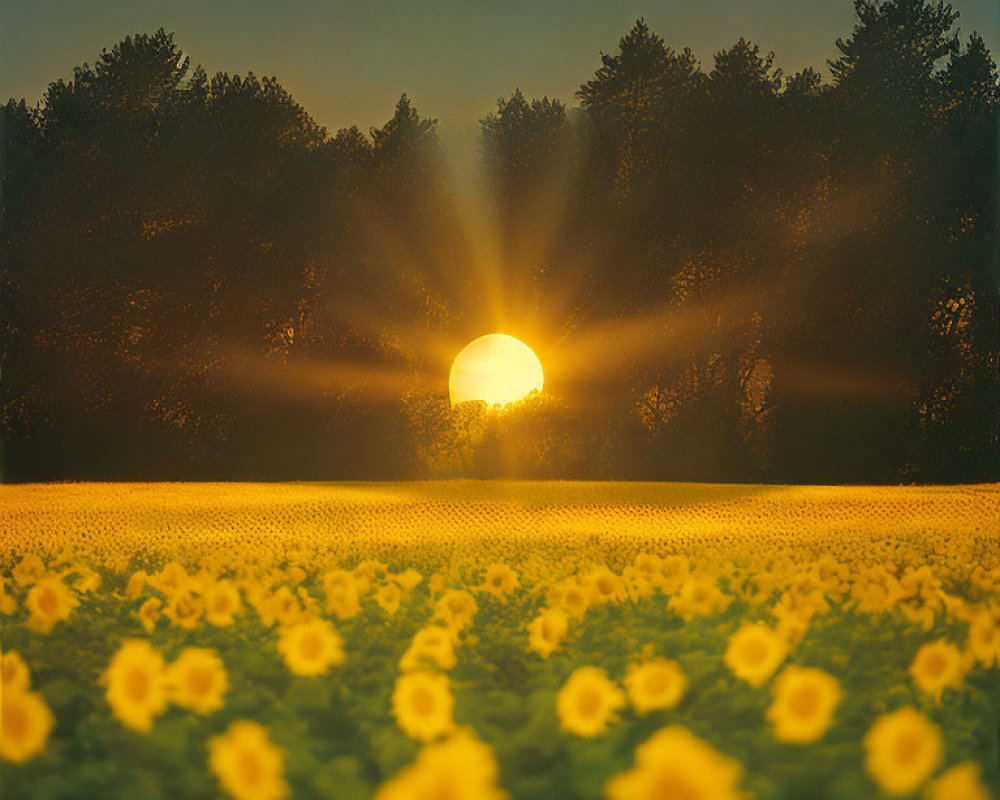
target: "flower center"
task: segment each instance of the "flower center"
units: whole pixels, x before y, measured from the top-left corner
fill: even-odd
[[[317,660],[324,647],[319,636],[315,633],[309,631],[302,639],[300,643],[300,652],[303,657],[308,660]]]
[[[941,654],[937,653],[932,653],[925,658],[924,666],[925,670],[929,677],[934,678],[939,678],[945,670],[945,661]]]
[[[666,690],[669,684],[669,678],[661,669],[648,674],[644,682],[645,687],[647,692],[654,695],[662,693]]]
[[[903,766],[907,766],[913,763],[917,758],[922,748],[922,742],[920,736],[910,730],[900,735],[896,740],[894,748],[894,753],[897,763]]]
[[[814,715],[818,710],[820,699],[818,689],[814,686],[806,686],[800,688],[792,694],[790,701],[790,707],[793,714],[800,718],[808,718]]]
[[[665,772],[658,775],[650,796],[656,800],[700,800],[704,795],[685,778],[669,772]]]
[[[253,751],[246,749],[241,749],[238,754],[238,772],[241,780],[245,785],[256,786],[261,782],[262,776],[261,764],[257,756]]]
[[[145,701],[150,692],[151,686],[151,682],[149,674],[142,668],[137,667],[129,670],[126,674],[126,679],[125,686],[127,695],[135,702],[140,703]]]
[[[767,653],[767,649],[764,643],[760,639],[754,638],[744,642],[741,649],[744,659],[748,664],[755,665],[762,663]]]
[[[4,703],[2,717],[4,736],[9,737],[14,741],[19,741],[24,739],[30,727],[29,717],[23,708],[15,702]]]
[[[50,587],[45,587],[40,594],[38,602],[39,607],[44,614],[50,617],[55,616],[59,605],[58,599],[54,591]]]
[[[0,680],[4,683],[12,683],[18,671],[18,667],[13,659],[3,659],[0,663]]]
[[[190,670],[188,673],[187,683],[192,693],[198,695],[205,695],[209,693],[214,685],[213,672],[209,669],[205,667],[198,667]]]
[[[427,689],[423,687],[418,687],[413,692],[411,698],[412,706],[417,713],[424,716],[428,715],[434,710],[435,704],[435,699],[433,694]]]
[[[591,717],[596,716],[602,706],[602,696],[599,690],[594,687],[585,687],[580,692],[578,696],[577,705],[580,714],[585,717]]]

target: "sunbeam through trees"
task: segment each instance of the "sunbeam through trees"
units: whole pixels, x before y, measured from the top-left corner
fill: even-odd
[[[169,31],[132,35],[51,85],[38,105],[11,98],[3,108],[3,218],[0,281],[0,421],[4,479],[551,477],[809,482],[979,481],[1000,477],[1000,305],[997,246],[997,68],[981,36],[957,34],[955,10],[921,0],[857,1],[857,22],[829,64],[785,76],[761,46],[743,39],[705,59],[637,21],[571,99],[529,99],[516,87],[480,122],[479,193],[472,203],[455,187],[437,125],[404,94],[384,127],[327,131],[272,77],[208,73],[192,64]],[[465,343],[498,330],[528,341],[545,367],[545,392],[503,412],[448,406],[448,366]]]

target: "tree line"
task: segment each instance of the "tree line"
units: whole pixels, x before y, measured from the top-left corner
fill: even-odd
[[[1000,475],[1000,256],[997,235],[997,136],[1000,102],[996,65],[981,36],[958,37],[953,7],[923,0],[856,0],[856,24],[825,68],[785,75],[756,43],[741,39],[703,65],[690,49],[675,50],[639,19],[576,94],[575,104],[511,92],[480,123],[479,159],[495,246],[490,268],[479,275],[482,243],[467,220],[444,160],[436,124],[403,95],[385,126],[327,133],[275,78],[207,73],[193,66],[167,31],[131,36],[51,85],[37,106],[12,98],[2,107],[2,228],[0,242],[0,432],[5,480],[88,478],[396,478],[457,475],[814,482],[997,480]],[[472,338],[498,293],[515,319],[543,324],[555,369],[544,393],[501,415],[447,404],[446,370],[431,353],[443,334]]]

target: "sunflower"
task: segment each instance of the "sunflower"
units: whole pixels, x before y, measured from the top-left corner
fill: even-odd
[[[0,575],[0,613],[7,615],[11,615],[16,613],[18,605],[17,600],[14,596],[7,591],[7,579]]]
[[[633,566],[637,572],[642,573],[651,583],[655,583],[658,587],[660,580],[660,570],[662,566],[662,559],[657,555],[650,553],[643,552],[636,555],[633,561]]]
[[[955,645],[943,640],[939,640],[924,645],[919,649],[909,670],[917,687],[921,690],[934,695],[936,702],[940,702],[941,694],[946,687],[961,688],[963,681],[963,660],[961,651]]]
[[[375,593],[375,599],[378,604],[390,617],[395,615],[399,608],[402,598],[403,591],[399,585],[395,583],[386,583]]]
[[[167,706],[167,697],[163,658],[147,641],[131,639],[125,641],[114,655],[102,678],[107,687],[105,695],[112,708],[113,714],[126,726],[143,732],[151,730],[153,717],[162,712]]]
[[[641,664],[631,664],[624,682],[630,700],[637,713],[643,715],[651,711],[670,708],[677,704],[687,687],[687,680],[678,662],[664,659],[655,659]]]
[[[239,591],[232,581],[224,579],[210,583],[204,594],[205,614],[206,620],[213,625],[223,627],[232,625],[234,621],[234,616],[242,610],[242,603]]]
[[[326,597],[326,613],[333,614],[340,620],[352,618],[360,612],[358,579],[351,573],[341,569],[336,569],[324,574],[321,579]]]
[[[401,573],[388,575],[387,579],[399,585],[404,592],[409,592],[419,584],[424,579],[420,572],[412,568],[408,568]]]
[[[487,567],[483,583],[478,589],[492,594],[502,601],[506,601],[508,597],[514,590],[519,585],[517,575],[507,564],[496,563]]]
[[[412,672],[430,665],[442,670],[448,670],[454,667],[456,663],[452,633],[447,628],[437,625],[429,625],[417,631],[409,647],[404,654],[400,661],[400,669],[404,672]]]
[[[925,794],[927,800],[990,800],[990,794],[981,779],[981,771],[979,765],[971,761],[966,761],[950,768],[929,784]]]
[[[50,577],[38,580],[28,592],[25,604],[30,614],[28,624],[34,631],[45,634],[49,633],[58,622],[68,618],[71,611],[78,603],[73,591],[57,578]]]
[[[20,561],[13,569],[11,574],[15,582],[22,586],[31,584],[41,579],[45,573],[45,566],[39,556],[33,553],[30,553],[22,557]]]
[[[193,630],[198,624],[204,613],[205,608],[204,599],[196,588],[188,581],[183,588],[178,589],[168,594],[168,601],[163,613],[170,619],[173,624],[185,630]]]
[[[139,610],[138,615],[141,622],[147,633],[152,633],[158,620],[161,619],[163,603],[159,597],[149,597],[142,605]]]
[[[813,742],[822,737],[831,724],[833,714],[841,695],[839,683],[836,678],[819,669],[787,666],[777,678],[773,688],[775,699],[764,715],[774,727],[775,736],[779,741],[797,743]]]
[[[576,669],[571,675],[557,696],[557,710],[562,730],[583,737],[593,737],[605,731],[609,722],[617,720],[617,711],[626,705],[625,693],[606,677],[605,672],[599,668],[587,666]]]
[[[559,582],[550,588],[546,598],[548,605],[563,612],[569,619],[579,619],[583,618],[590,604],[589,591],[574,580],[570,579]]]
[[[620,576],[626,588],[628,599],[634,602],[651,597],[656,593],[657,585],[653,576],[649,573],[638,569],[634,566],[625,566]]]
[[[594,569],[585,575],[581,583],[589,595],[590,604],[601,604],[609,602],[622,602],[628,598],[627,587],[621,577],[605,566]]]
[[[0,685],[3,691],[21,690],[26,691],[30,688],[30,673],[27,665],[17,651],[10,650],[0,658]]]
[[[303,619],[304,613],[299,597],[286,585],[282,585],[275,592],[265,592],[258,600],[256,608],[263,624],[268,627],[277,623],[279,627],[287,627],[295,624]]]
[[[162,567],[160,571],[149,577],[148,582],[157,589],[165,594],[172,594],[190,581],[190,577],[182,565],[175,561],[170,561]]]
[[[671,595],[679,591],[691,574],[689,559],[685,555],[676,554],[663,557],[659,562],[659,577],[658,584],[661,591],[665,594]]]
[[[778,609],[771,609],[779,619],[774,631],[792,647],[798,646],[808,631],[813,614],[811,610],[805,609],[796,609],[775,613]]]
[[[448,733],[454,728],[452,714],[454,703],[447,676],[428,672],[412,672],[400,676],[396,681],[392,699],[393,713],[401,730],[412,738],[424,741],[429,741]]]
[[[18,763],[25,762],[44,750],[50,732],[54,724],[53,715],[39,693],[13,687],[4,682],[0,698],[0,756],[7,761]]]
[[[138,599],[142,594],[145,587],[149,581],[149,575],[143,570],[138,570],[131,575],[127,584],[125,592],[125,597],[129,599]]]
[[[435,605],[435,618],[442,620],[453,630],[459,631],[469,625],[478,608],[474,598],[469,592],[462,590],[456,590],[452,589],[445,592]]]
[[[882,715],[876,720],[863,739],[866,752],[865,767],[884,793],[894,795],[906,795],[914,792],[926,781],[938,766],[942,757],[943,742],[939,728],[919,712],[911,707],[906,707],[897,711]]]
[[[736,677],[743,679],[755,687],[763,685],[772,675],[787,655],[788,647],[786,640],[766,625],[758,624],[751,624],[743,626],[730,637],[724,661]]]
[[[388,568],[386,564],[377,560],[370,559],[360,562],[351,573],[355,579],[359,595],[365,595],[369,590],[373,581],[377,576],[385,574]]]
[[[77,579],[73,584],[73,588],[78,592],[82,594],[93,593],[100,587],[102,580],[101,575],[88,566],[80,564],[70,571],[77,573]]]
[[[221,660],[213,650],[200,648],[185,648],[180,655],[167,669],[165,676],[169,699],[173,702],[201,714],[206,714],[222,708],[224,704],[223,697],[229,687],[226,671]]]
[[[290,795],[289,787],[283,778],[284,762],[284,753],[269,741],[266,729],[253,721],[239,720],[232,723],[224,735],[212,737],[208,743],[210,767],[227,793],[237,800],[280,800]]]
[[[316,618],[292,625],[285,629],[278,643],[278,649],[290,670],[297,675],[312,676],[319,675],[327,672],[330,666],[342,664],[345,659],[341,639],[330,621]]]
[[[741,800],[746,796],[736,787],[742,776],[742,768],[739,762],[718,753],[708,744],[683,727],[674,725],[660,730],[648,740],[636,748],[634,767],[611,778],[606,787],[606,796],[611,800],[654,800],[682,798],[686,800]]]
[[[428,588],[431,598],[437,597],[444,589],[446,583],[452,576],[440,570],[432,574],[428,582]]]
[[[671,597],[668,603],[668,608],[687,622],[691,621],[698,616],[709,616],[720,613],[726,609],[731,601],[722,593],[714,579],[691,576],[686,579],[675,594]]]
[[[298,584],[304,581],[308,575],[307,571],[299,565],[292,565],[287,568],[286,572],[288,579],[294,583]]]
[[[509,795],[497,786],[499,769],[491,746],[477,740],[469,730],[462,729],[446,740],[426,745],[419,751],[415,763],[403,769],[393,778],[380,786],[375,795],[375,800],[437,800],[443,798],[461,798],[465,800],[505,800]]]
[[[988,609],[981,608],[974,612],[970,621],[967,637],[966,650],[975,662],[986,668],[992,667],[1000,658],[1000,627]]]
[[[542,609],[541,613],[529,625],[529,650],[537,653],[543,658],[547,658],[554,650],[558,649],[560,642],[566,634],[568,629],[568,620],[561,610],[554,609]]]

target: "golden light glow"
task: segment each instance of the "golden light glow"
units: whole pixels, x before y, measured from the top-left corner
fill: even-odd
[[[489,406],[504,405],[520,400],[534,390],[542,391],[543,385],[543,371],[538,358],[530,348],[519,340],[506,334],[495,333],[482,336],[472,341],[461,350],[452,363],[449,379],[449,392],[452,405],[468,401],[485,401]]]

